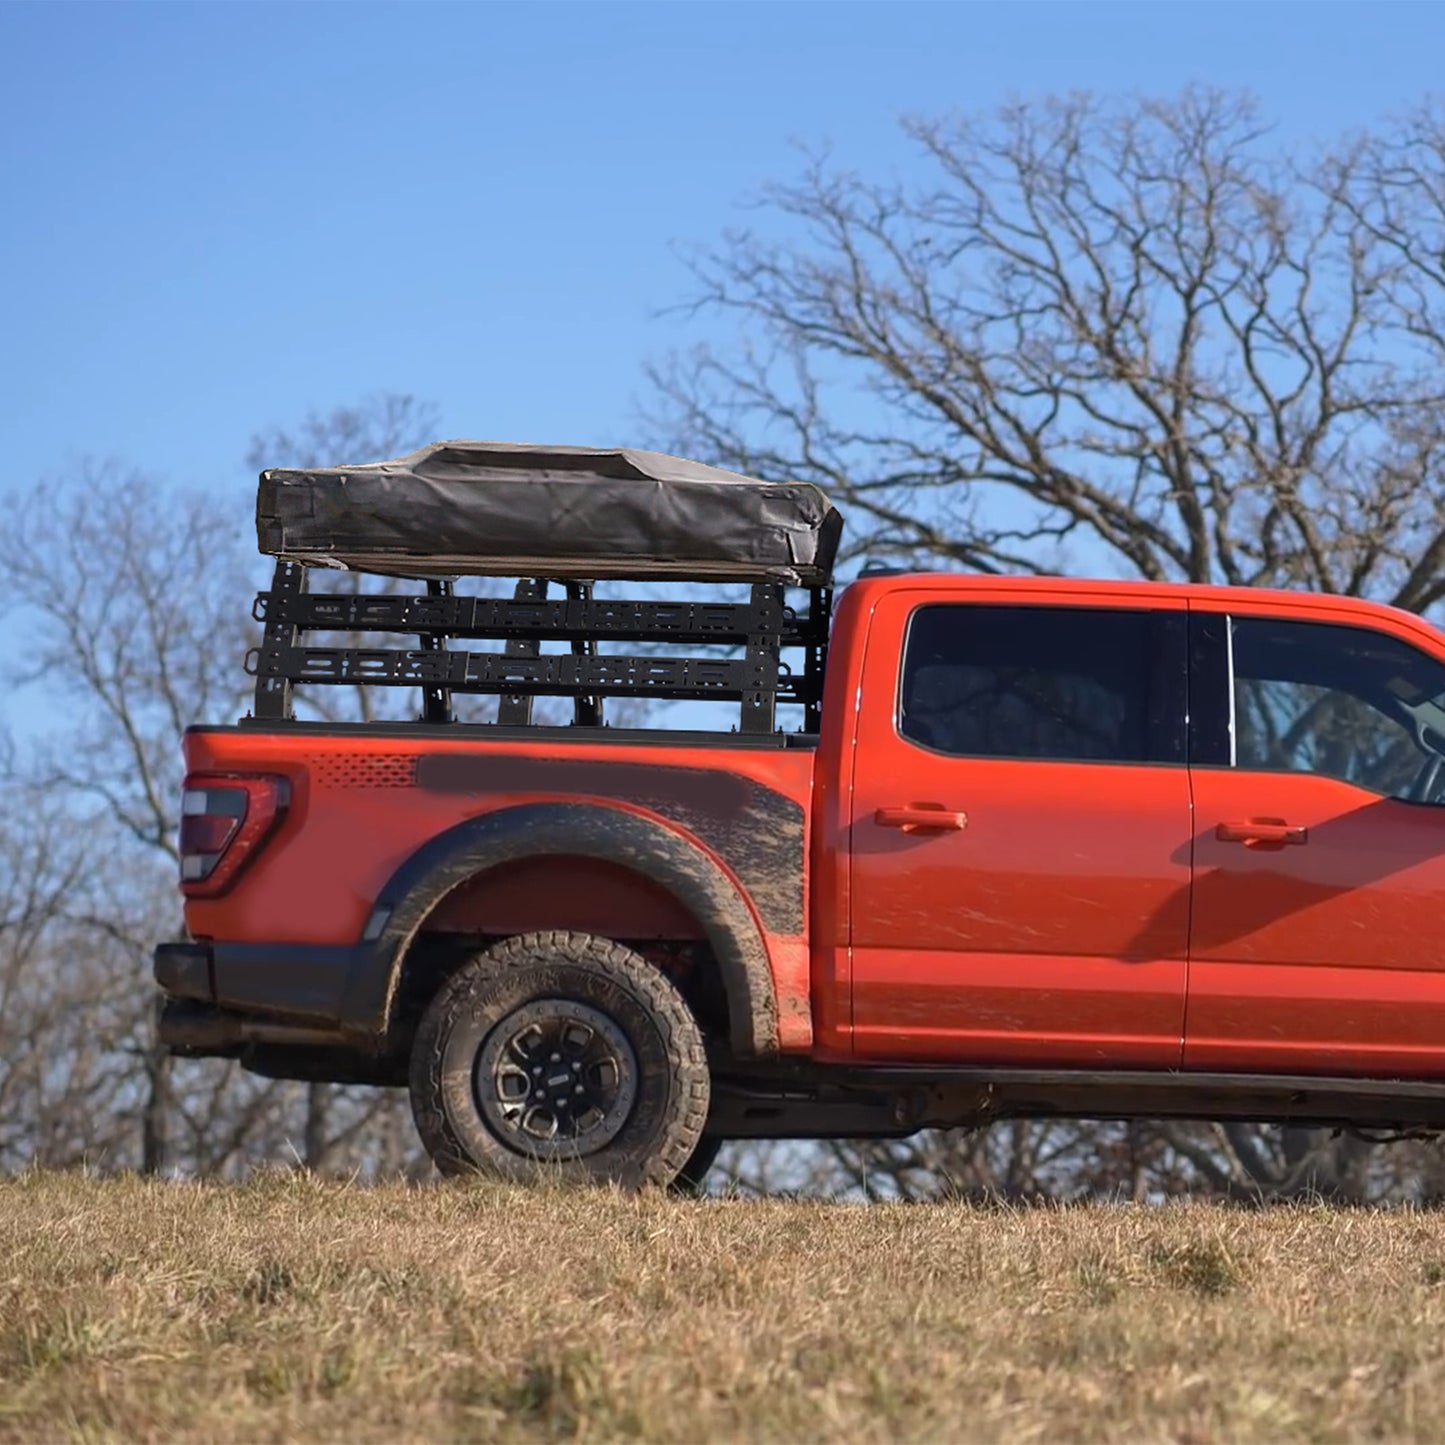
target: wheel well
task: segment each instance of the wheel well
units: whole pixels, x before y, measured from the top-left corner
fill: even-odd
[[[677,986],[706,1035],[726,1040],[730,1028],[726,989],[700,921],[658,882],[622,865],[595,858],[547,856],[504,863],[473,876],[444,897],[421,926],[404,959],[396,1001],[397,1046],[407,1045],[423,1010],[442,984],[475,953],[505,938],[536,931],[553,930],[590,934],[624,944],[650,961]]]
[[[459,885],[443,898],[423,924],[423,931],[507,936],[543,928],[615,937],[701,940],[706,934],[697,919],[664,887],[642,874],[624,866],[594,857],[530,857],[496,866]]]

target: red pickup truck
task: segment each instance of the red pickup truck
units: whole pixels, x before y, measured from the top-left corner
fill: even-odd
[[[836,598],[814,585],[809,615],[785,607],[782,585],[756,584],[749,603],[600,603],[579,584],[553,602],[537,582],[511,602],[459,597],[435,581],[424,597],[335,598],[305,594],[303,567],[283,562],[265,602],[257,717],[188,732],[181,851],[189,940],[157,949],[163,1036],[178,1053],[230,1056],[271,1075],[409,1086],[422,1139],[440,1168],[523,1175],[539,1166],[636,1185],[698,1176],[724,1138],[880,1136],[1022,1116],[1230,1118],[1365,1127],[1445,1127],[1445,637],[1415,616],[1349,599],[1177,585],[896,573],[862,577]],[[601,726],[599,693],[645,695],[644,662],[585,651],[609,638],[719,637],[744,658],[656,672],[671,696],[708,683],[743,707],[800,700],[803,729],[672,733]],[[286,687],[359,678],[421,686],[422,719],[388,726],[294,721]],[[305,630],[364,626],[419,630],[424,646],[407,653],[300,647]],[[452,722],[448,693],[468,683],[504,697],[499,723]],[[507,706],[548,691],[575,700],[571,725],[537,725]],[[504,654],[456,653],[442,644],[481,635],[509,638]],[[776,661],[791,645],[807,656],[792,673]]]

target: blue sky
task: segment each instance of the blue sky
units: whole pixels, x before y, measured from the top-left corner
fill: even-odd
[[[560,442],[641,444],[642,363],[692,335],[660,312],[687,291],[674,246],[716,238],[758,186],[795,170],[794,142],[830,142],[839,161],[868,172],[907,171],[913,159],[896,132],[896,118],[1075,88],[1169,92],[1192,80],[1254,88],[1285,133],[1305,138],[1365,123],[1426,93],[1445,53],[1445,6],[1430,4],[593,4],[579,5],[0,4],[0,488],[26,485],[80,455],[115,456],[185,484],[240,487],[251,433],[386,388],[438,402],[446,434]]]

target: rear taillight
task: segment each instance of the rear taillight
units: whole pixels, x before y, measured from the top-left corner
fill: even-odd
[[[181,882],[184,893],[191,896],[212,896],[224,891],[276,826],[290,801],[290,785],[286,778],[268,775],[196,775],[188,776],[184,784],[179,842]]]

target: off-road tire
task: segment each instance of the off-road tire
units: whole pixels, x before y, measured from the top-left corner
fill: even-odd
[[[579,1183],[615,1183],[629,1189],[670,1185],[695,1155],[709,1110],[710,1082],[703,1041],[694,1017],[671,982],[637,953],[615,942],[587,934],[556,931],[510,937],[471,959],[443,986],[422,1015],[410,1055],[410,1093],[414,1117],[425,1148],[442,1174],[475,1174],[531,1182],[549,1179]],[[499,1094],[484,1101],[480,1092],[489,1087],[480,1068],[490,1041],[521,1011],[547,1000],[570,1002],[604,1016],[626,1041],[636,1066],[630,1106],[615,1133],[593,1152],[542,1159],[522,1148],[487,1117],[499,1113]]]

